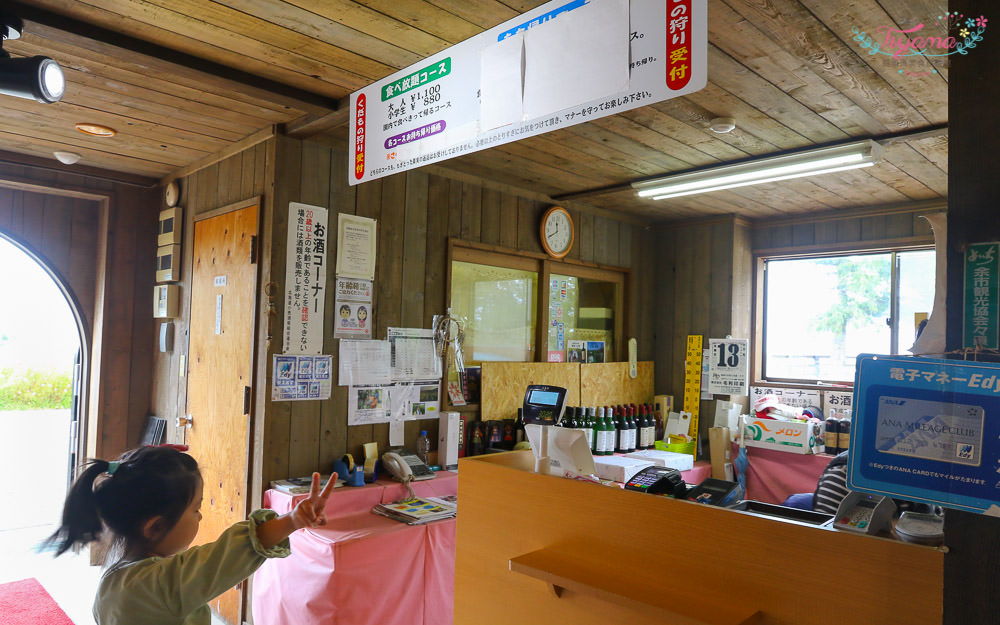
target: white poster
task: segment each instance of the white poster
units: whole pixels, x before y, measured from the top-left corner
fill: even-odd
[[[338,277],[336,288],[335,308],[337,314],[334,320],[334,338],[346,338],[369,339],[374,321],[372,316],[373,310],[372,304],[373,282],[369,280],[350,278]]]
[[[432,329],[410,328],[390,328],[388,330],[388,340],[390,344],[391,356],[392,378],[394,382],[440,379],[442,375],[440,358],[435,347],[434,334]]]
[[[843,417],[852,415],[853,407],[853,391],[828,391],[823,391],[823,405],[824,417],[829,418],[832,416]]]
[[[355,425],[379,423],[389,421],[391,416],[391,403],[390,390],[388,386],[375,386],[357,387],[353,386],[349,388],[348,401],[348,425]]]
[[[707,83],[707,0],[552,0],[350,94],[348,178],[351,185],[366,181],[696,92]],[[522,56],[525,69],[521,90],[518,81]],[[525,40],[523,47],[516,41],[507,46],[497,46],[512,38]],[[519,101],[524,107],[519,121],[513,121],[518,115]]]
[[[289,206],[285,282],[284,353],[289,354],[321,354],[323,346],[324,304],[325,300],[328,226],[328,211],[324,208],[292,202]]]
[[[338,230],[336,270],[338,277],[360,278],[366,280],[374,280],[376,257],[376,233],[377,227],[376,220],[364,217],[340,213],[338,221]]]
[[[708,376],[708,392],[712,394],[735,395],[746,395],[749,376],[749,339],[709,339]]]
[[[353,425],[379,423],[434,418],[438,418],[440,410],[440,387],[438,381],[424,381],[410,384],[400,384],[353,386],[349,388],[348,403],[348,424]]]
[[[339,341],[339,367],[338,386],[354,386],[387,384],[391,383],[390,350],[389,341],[359,340],[345,340]]]
[[[272,401],[326,400],[330,398],[332,386],[332,355],[287,355],[273,354],[273,366]]]
[[[752,410],[756,401],[765,395],[774,395],[779,401],[779,403],[794,407],[821,407],[821,398],[820,391],[814,390],[767,387],[752,386],[750,396],[750,409]]]

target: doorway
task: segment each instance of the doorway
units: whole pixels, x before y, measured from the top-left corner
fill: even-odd
[[[57,528],[76,456],[80,406],[76,396],[85,341],[80,312],[60,278],[31,250],[0,233],[0,412],[0,476],[0,499],[9,504],[0,518],[0,583],[35,577],[77,624],[94,622],[89,612],[100,569],[90,566],[87,555],[66,555],[55,561],[49,553],[36,553],[35,546]]]

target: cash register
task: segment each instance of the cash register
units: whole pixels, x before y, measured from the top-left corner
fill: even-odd
[[[555,425],[561,421],[565,408],[567,389],[561,387],[549,385],[529,385],[526,390],[523,403],[523,417],[525,424],[548,425]]]

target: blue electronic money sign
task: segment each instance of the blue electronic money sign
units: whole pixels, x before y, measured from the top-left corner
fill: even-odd
[[[855,410],[851,431],[848,485],[854,490],[931,503],[974,512],[1000,514],[1000,365],[962,361],[863,354],[858,356],[855,383]]]

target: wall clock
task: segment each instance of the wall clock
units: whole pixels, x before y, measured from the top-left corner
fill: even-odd
[[[542,246],[551,257],[560,259],[566,256],[572,247],[575,237],[575,232],[572,217],[566,209],[558,206],[553,206],[546,211],[541,220],[540,233]]]

